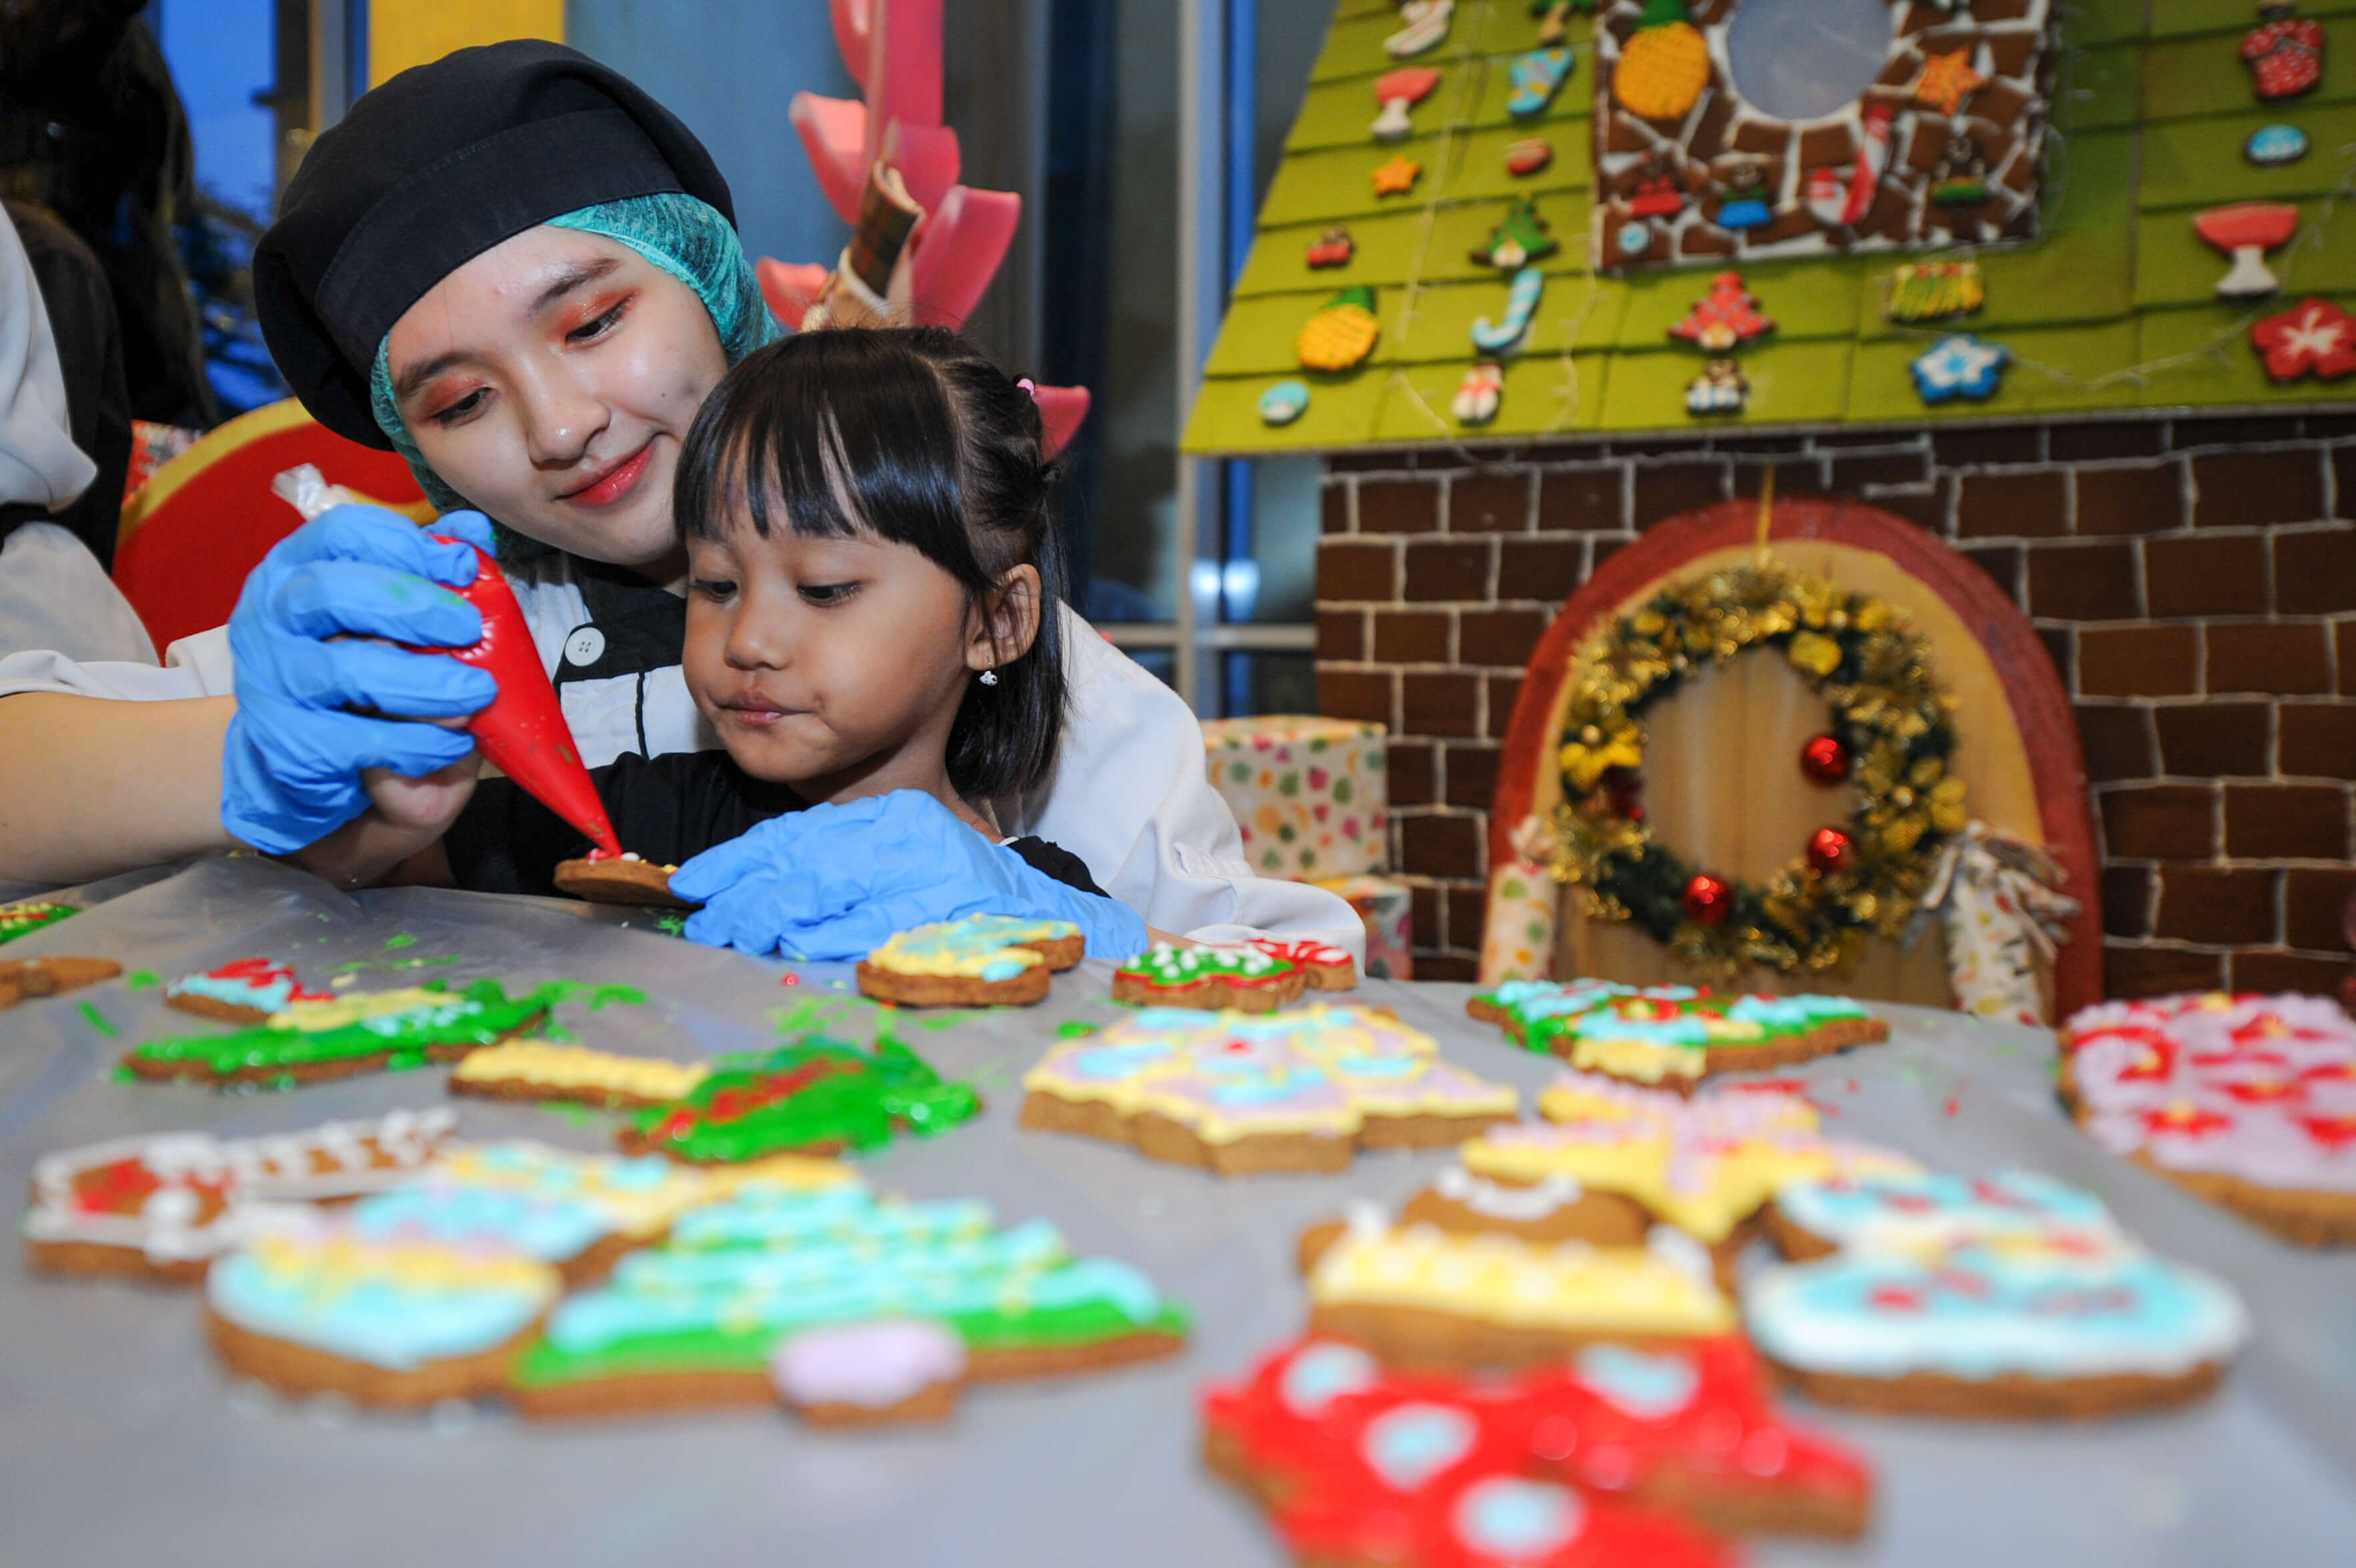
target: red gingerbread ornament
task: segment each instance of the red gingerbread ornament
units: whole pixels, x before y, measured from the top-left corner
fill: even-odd
[[[1850,776],[1852,761],[1847,745],[1837,736],[1827,733],[1818,735],[1804,742],[1800,754],[1800,764],[1803,774],[1816,784],[1830,785],[1844,782]]]
[[[1826,827],[1818,829],[1811,836],[1806,851],[1807,861],[1812,869],[1822,876],[1850,869],[1855,861],[1855,843],[1847,832],[1837,827]]]
[[[2271,101],[2298,96],[2314,89],[2321,79],[2325,35],[2320,22],[2294,16],[2295,6],[2285,0],[2271,0],[2258,7],[2263,22],[2244,37],[2239,53],[2253,69],[2255,91],[2261,100]]]
[[[1681,898],[1681,905],[1687,916],[1697,924],[1707,927],[1721,926],[1731,913],[1731,889],[1724,880],[1706,872],[1695,874],[1687,882]]]

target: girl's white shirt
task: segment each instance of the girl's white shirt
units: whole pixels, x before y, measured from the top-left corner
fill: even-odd
[[[1200,724],[1183,700],[1066,607],[1061,617],[1069,701],[1057,766],[1045,789],[995,805],[1001,832],[1037,836],[1077,856],[1108,893],[1155,927],[1205,942],[1239,942],[1261,935],[1314,939],[1345,950],[1363,964],[1365,928],[1349,903],[1324,889],[1253,875],[1230,809],[1209,784]],[[717,748],[718,742],[693,706],[678,664],[626,675],[558,682],[561,702],[585,763],[594,768],[644,745],[646,755]],[[125,700],[161,700],[234,694],[227,629],[221,626],[171,644],[163,663],[78,660],[48,648],[0,656],[0,696],[48,691]],[[551,555],[520,564],[509,573],[545,667],[554,679],[569,656],[583,666],[595,662],[604,646],[566,556]]]

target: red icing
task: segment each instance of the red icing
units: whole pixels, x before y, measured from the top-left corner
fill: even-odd
[[[1353,960],[1344,950],[1310,939],[1290,942],[1270,938],[1256,938],[1249,944],[1264,955],[1307,968],[1342,969],[1353,967]]]
[[[593,847],[584,858],[590,862],[600,862],[618,860],[622,859],[621,852],[599,847]]]
[[[1639,1563],[1666,1568],[1730,1562],[1721,1547],[1678,1520],[1640,1511],[1635,1505],[1823,1497],[1862,1510],[1872,1486],[1865,1465],[1844,1447],[1783,1423],[1770,1404],[1759,1361],[1740,1338],[1730,1337],[1644,1354],[1655,1403],[1623,1405],[1606,1386],[1581,1380],[1577,1360],[1509,1380],[1454,1379],[1367,1368],[1365,1379],[1340,1390],[1288,1391],[1288,1374],[1305,1355],[1334,1351],[1333,1341],[1300,1341],[1269,1359],[1247,1382],[1205,1392],[1205,1422],[1259,1482],[1275,1528],[1297,1560],[1376,1562],[1411,1568],[1554,1568]],[[1500,1476],[1567,1485],[1585,1495],[1585,1521],[1575,1541],[1540,1554],[1503,1558],[1474,1550],[1454,1526],[1466,1494]],[[1423,1464],[1388,1472],[1369,1455],[1369,1437],[1405,1407],[1419,1407],[1408,1419],[1453,1421],[1465,1436],[1460,1446],[1425,1445]]]
[[[309,990],[297,982],[292,965],[265,957],[250,957],[233,961],[205,972],[206,977],[259,989],[273,987],[284,981],[290,988],[286,996],[289,1001],[323,1001],[335,999],[332,992]]]
[[[490,556],[478,550],[479,571],[473,583],[458,592],[481,613],[484,638],[471,648],[443,651],[495,677],[498,697],[467,722],[486,759],[609,854],[619,855],[619,846],[605,810],[583,763],[521,611],[503,571]]]

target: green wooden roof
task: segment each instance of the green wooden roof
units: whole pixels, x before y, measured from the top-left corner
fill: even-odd
[[[1188,453],[1260,454],[1419,443],[1830,423],[1869,425],[1955,419],[2001,420],[2124,410],[2356,402],[2356,381],[2272,383],[2243,328],[2206,353],[2222,333],[2312,294],[2356,310],[2356,202],[2312,231],[2333,192],[2356,186],[2356,0],[2306,0],[2299,12],[2324,22],[2329,38],[2322,85],[2299,99],[2262,104],[2236,48],[2257,14],[2239,0],[2071,0],[2065,6],[2040,238],[2028,244],[1775,262],[1733,261],[1777,331],[1738,356],[1752,389],[1744,413],[1699,420],[1686,413],[1685,391],[1704,357],[1665,335],[1706,288],[1710,265],[1602,277],[1590,268],[1591,22],[1572,17],[1576,69],[1542,120],[1514,123],[1504,109],[1507,61],[1535,41],[1526,0],[1461,0],[1447,43],[1412,63],[1440,68],[1441,86],[1414,112],[1415,137],[1387,145],[1372,139],[1373,79],[1394,67],[1381,42],[1400,25],[1391,0],[1339,0],[1183,440]],[[1518,195],[1531,195],[1562,249],[1542,263],[1547,291],[1526,340],[1505,364],[1505,399],[1494,424],[1465,431],[1449,411],[1459,380],[1474,360],[1468,325],[1505,307],[1505,280],[1468,257]],[[2213,297],[2227,261],[2193,233],[2195,211],[2254,197],[2297,203],[2301,236],[2270,259],[2285,293],[2262,309]],[[1988,296],[1982,311],[1954,323],[1893,325],[1881,311],[1893,269],[1903,261],[1969,253],[1979,259]],[[1301,370],[1293,356],[1296,331],[1316,307],[1346,284],[1373,284],[1382,336],[1366,364],[1338,375]],[[2016,358],[1992,400],[1925,406],[1910,376],[1910,361],[1948,331],[1966,331],[2009,347]],[[2311,148],[2297,163],[2261,170],[2242,155],[2249,133],[2277,121],[2302,127]],[[1311,387],[1310,408],[1294,424],[1272,429],[1257,413],[1260,392],[1286,378]],[[1376,199],[1368,173],[1398,151],[1422,163],[1425,174],[1410,198]],[[1513,179],[1502,166],[1505,144],[1536,133],[1553,142],[1553,164],[1532,179]],[[1312,272],[1304,249],[1335,223],[1348,227],[1357,250],[1346,268]]]

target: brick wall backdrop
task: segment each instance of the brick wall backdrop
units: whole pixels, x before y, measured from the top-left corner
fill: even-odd
[[[2208,987],[2331,990],[2351,965],[2339,913],[2352,890],[2351,784],[2356,778],[2356,417],[2308,415],[2241,420],[2162,420],[1946,431],[1547,446],[1489,465],[1435,453],[1333,458],[1324,479],[1318,569],[1318,693],[1323,712],[1388,723],[1394,864],[1412,885],[1418,977],[1472,978],[1480,945],[1487,819],[1500,744],[1528,654],[1561,599],[1643,528],[1727,496],[1754,496],[1772,461],[1779,493],[1856,496],[1934,531],[1977,562],[2030,613],[2070,686],[2083,737],[2103,852],[2106,985],[2117,996]]]

